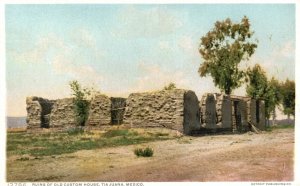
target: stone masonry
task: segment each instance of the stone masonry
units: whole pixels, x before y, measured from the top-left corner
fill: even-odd
[[[123,119],[125,111],[126,103],[126,99],[124,98],[116,97],[112,97],[111,100],[111,124],[119,124],[123,123]]]
[[[85,125],[91,127],[101,128],[101,126],[108,127],[114,124],[127,124],[133,127],[165,127],[171,129],[177,130],[187,135],[201,133],[222,131],[245,132],[250,129],[249,122],[261,130],[265,130],[265,104],[263,100],[257,100],[246,97],[220,94],[216,94],[207,93],[203,95],[200,102],[193,91],[180,89],[175,89],[171,90],[165,90],[153,92],[137,93],[130,94],[128,98],[115,98],[100,94],[95,95],[90,103],[89,110],[89,115]],[[28,129],[46,128],[66,128],[76,126],[76,114],[74,110],[73,98],[69,98],[54,100],[50,100],[38,97],[29,97],[26,99],[27,109],[27,125]]]
[[[248,131],[249,129],[248,121],[247,106],[247,102],[245,101],[245,97],[237,96],[231,96],[232,106],[232,125],[233,131],[244,132]]]
[[[49,126],[49,115],[51,111],[53,105],[55,101],[46,99],[39,97],[27,97],[26,102],[27,107],[26,108],[28,114],[27,115],[27,119],[26,117],[28,127],[29,129],[40,128],[48,128]]]
[[[154,92],[140,93],[136,93],[130,94],[126,102],[126,105],[124,117],[124,123],[128,123],[133,127],[164,127],[177,130],[181,132],[188,134],[193,130],[200,128],[199,117],[200,117],[197,97],[193,91],[184,90],[180,89],[176,89],[172,90],[166,90]]]
[[[76,126],[76,115],[74,111],[74,109],[73,98],[65,98],[63,99],[58,99],[53,106],[50,116],[50,127],[53,128],[61,128],[65,127]]]
[[[231,118],[232,108],[230,96],[223,94],[215,94],[216,100],[216,104],[217,122],[217,128],[228,129],[232,130],[232,116]]]
[[[97,94],[92,98],[90,106],[88,119],[87,121],[87,125],[92,126],[96,126],[107,125],[111,123],[111,100],[108,96],[100,94]]]
[[[208,93],[207,93],[203,95],[201,101],[200,100],[201,118],[201,128],[216,130],[216,121],[217,120],[216,115],[216,102],[214,94]]]
[[[247,102],[247,118],[248,122],[255,126],[257,126],[257,118],[256,113],[257,115],[256,111],[257,107],[256,109],[257,102],[256,104],[257,101],[255,99],[249,98],[248,98],[243,99]]]

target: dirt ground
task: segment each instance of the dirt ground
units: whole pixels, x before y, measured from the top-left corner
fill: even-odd
[[[143,144],[92,150],[84,150],[69,154],[65,154],[58,156],[44,157],[41,159],[32,159],[25,161],[16,160],[21,157],[12,156],[7,159],[7,181],[198,181],[202,182],[211,181],[293,181],[294,177],[294,129],[277,129],[270,132],[264,132],[260,134],[253,133],[191,137],[184,137],[177,139],[165,141],[160,141]],[[154,149],[154,156],[149,158],[136,157],[132,151],[137,147],[146,147],[148,146]]]

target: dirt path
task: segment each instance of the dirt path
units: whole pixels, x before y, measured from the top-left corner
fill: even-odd
[[[67,154],[55,157],[46,157],[40,160],[33,160],[16,162],[13,157],[8,160],[8,180],[29,181],[293,181],[294,135],[294,129],[280,129],[270,132],[265,132],[261,134],[248,133],[240,135],[225,135],[194,137],[186,137],[176,140],[154,142],[135,146],[136,145],[129,146],[85,151],[81,151],[71,154]],[[150,158],[136,158],[132,151],[138,146],[141,147],[151,146],[154,150],[154,156]]]

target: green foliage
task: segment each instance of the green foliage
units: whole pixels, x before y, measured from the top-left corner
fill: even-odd
[[[266,111],[266,117],[269,118],[270,118],[273,113],[274,118],[274,120],[276,115],[275,110],[277,105],[278,106],[280,104],[281,98],[281,89],[279,81],[272,77],[270,81],[268,81],[268,84],[266,94],[264,95],[264,99],[268,101],[265,101]]]
[[[265,71],[259,66],[261,65],[256,64],[252,69],[248,67],[246,74],[247,75],[246,80],[248,83],[246,89],[246,91],[247,95],[253,98],[258,99],[263,99],[265,102],[265,112],[266,118],[270,118],[271,114],[275,115],[275,110],[276,106],[280,104],[281,96],[281,90],[280,83],[273,76],[270,81],[269,79],[268,81]]]
[[[71,153],[75,152],[79,150],[86,150],[120,146],[145,143],[148,142],[160,140],[165,140],[172,139],[172,136],[166,136],[156,135],[156,133],[150,134],[140,134],[133,130],[122,129],[114,130],[110,130],[102,135],[98,135],[89,131],[77,130],[72,130],[64,131],[60,132],[38,133],[29,133],[25,132],[19,133],[7,133],[7,156],[16,155],[23,155],[27,154],[31,156],[37,157],[46,156],[59,155],[67,153]]]
[[[176,89],[176,87],[175,83],[168,83],[170,84],[166,86],[165,85],[164,90],[171,90]]]
[[[152,148],[146,147],[148,148],[143,149],[141,148],[137,148],[134,150],[134,154],[139,157],[141,156],[144,157],[152,157],[154,152]]]
[[[219,87],[221,91],[227,94],[231,94],[232,90],[241,86],[242,80],[244,76],[243,71],[239,70],[238,65],[243,60],[248,60],[253,54],[258,45],[250,40],[254,32],[250,31],[250,24],[248,19],[246,16],[240,21],[242,22],[236,24],[231,22],[229,18],[222,22],[218,21],[215,23],[215,27],[204,36],[201,38],[201,42],[199,48],[199,52],[204,60],[200,67],[198,71],[201,77],[205,77],[207,74],[212,76],[215,85]]]
[[[250,68],[247,69],[246,75],[246,82],[248,82],[248,84],[246,88],[246,91],[247,95],[255,99],[260,99],[264,97],[264,95],[266,92],[268,82],[267,77],[265,71],[259,66],[261,65],[256,64],[252,69]]]
[[[85,88],[81,88],[80,84],[75,80],[76,81],[71,81],[70,84],[69,84],[72,91],[72,95],[74,98],[74,109],[75,109],[77,125],[80,126],[84,126],[86,121],[88,117],[88,111],[89,105],[88,96],[92,95],[91,94],[91,92],[89,89]]]
[[[281,84],[282,94],[282,100],[283,110],[284,114],[288,115],[288,119],[291,115],[295,116],[295,82],[288,79],[283,83]]]

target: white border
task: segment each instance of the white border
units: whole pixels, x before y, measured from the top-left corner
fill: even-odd
[[[299,42],[300,42],[299,37],[297,33],[300,33],[299,23],[300,13],[299,3],[295,0],[280,0],[276,1],[268,0],[247,0],[243,1],[239,0],[232,0],[224,2],[217,1],[215,0],[211,1],[205,0],[189,0],[185,1],[181,0],[167,0],[153,1],[145,0],[141,1],[131,0],[113,0],[109,1],[105,0],[65,0],[61,1],[55,0],[54,1],[48,0],[41,1],[37,0],[5,0],[0,2],[0,39],[1,43],[0,48],[0,128],[0,157],[3,157],[2,162],[0,168],[0,185],[6,184],[6,174],[5,170],[6,166],[6,148],[5,144],[6,140],[6,91],[5,68],[5,23],[4,25],[5,17],[5,4],[146,4],[150,3],[159,4],[200,4],[204,3],[211,4],[236,4],[234,3],[243,4],[286,4],[291,3],[296,4],[296,46],[295,70],[296,74],[295,78],[296,84],[296,101],[295,134],[295,161],[294,166],[295,172],[293,185],[300,185],[300,168],[299,155],[299,135],[298,118],[300,111],[300,101],[299,103],[300,93],[299,83],[300,75],[300,64],[298,64],[300,59]],[[212,182],[210,183],[201,183],[201,185],[251,185],[250,182]],[[200,185],[196,182],[189,183],[167,182],[169,183],[164,182],[160,184],[167,185]],[[145,183],[145,185],[156,185],[156,183]]]

